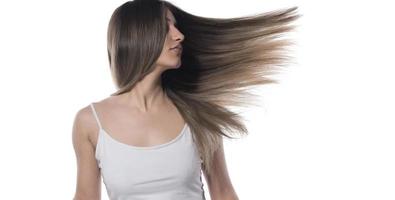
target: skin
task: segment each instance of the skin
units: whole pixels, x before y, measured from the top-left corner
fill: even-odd
[[[172,13],[167,10],[167,16],[169,23],[169,31],[161,54],[156,63],[155,70],[149,74],[130,91],[121,95],[108,97],[100,101],[94,103],[94,105],[103,129],[115,139],[123,143],[135,146],[151,146],[165,143],[176,137],[183,127],[185,122],[180,114],[172,102],[162,90],[160,75],[167,69],[178,68],[181,64],[181,52],[176,52],[168,49],[184,41],[184,36],[175,26],[176,21]],[[74,200],[101,200],[101,180],[100,169],[95,158],[95,149],[97,142],[99,128],[89,105],[80,109],[75,116],[72,131],[72,140],[77,162],[77,180]],[[211,200],[234,200],[238,199],[230,180],[227,170],[223,147],[215,153],[214,160],[214,174],[210,176],[203,172],[209,189]],[[140,130],[134,131],[131,135],[129,130]]]

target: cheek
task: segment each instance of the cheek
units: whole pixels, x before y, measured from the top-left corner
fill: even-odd
[[[158,64],[166,65],[169,66],[173,66],[179,64],[180,60],[181,60],[181,56],[177,54],[179,54],[179,53],[169,50],[165,51],[163,51],[158,59]]]
[[[168,48],[162,51],[162,54],[164,58],[173,59],[178,58],[180,55],[180,53],[176,51],[172,50],[170,50],[171,47],[169,46]]]

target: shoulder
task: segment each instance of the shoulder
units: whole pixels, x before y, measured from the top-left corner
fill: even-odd
[[[87,125],[91,124],[91,123],[93,119],[93,112],[91,108],[90,104],[82,107],[77,110],[74,117],[74,123],[75,121],[76,125],[80,125],[80,128],[87,128],[86,124]]]
[[[100,195],[100,172],[97,161],[95,158],[95,150],[90,139],[90,135],[95,128],[95,121],[90,105],[86,105],[76,111],[74,118],[74,122],[72,134],[72,140],[77,162],[78,173],[76,193],[75,192],[75,197],[79,199],[83,196],[87,196],[96,197]]]
[[[93,104],[93,106],[96,112],[103,110],[107,110],[107,107],[109,107],[114,99],[111,95],[110,97],[105,98],[98,101],[93,101],[77,110],[74,117],[74,126],[80,130],[81,134],[85,134],[90,136],[90,133],[94,133],[98,131],[99,127],[95,118],[91,104]]]
[[[87,140],[91,143],[92,134],[96,131],[98,131],[98,129],[96,121],[94,117],[92,108],[91,108],[90,104],[89,104],[80,108],[75,112],[73,126],[73,138],[75,138],[81,140]]]
[[[96,119],[95,121],[94,115],[91,104],[93,104],[94,109],[97,111],[97,110],[101,110],[102,108],[106,108],[112,100],[114,98],[110,97],[108,97],[97,101],[93,101],[86,105],[80,108],[76,111],[75,118],[75,122],[82,125],[85,128],[89,128],[97,126]]]

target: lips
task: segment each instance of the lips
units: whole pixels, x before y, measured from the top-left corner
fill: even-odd
[[[182,49],[183,49],[181,45],[178,45],[172,48],[170,48],[170,51],[174,52],[178,55],[181,55]]]
[[[182,46],[179,44],[177,46],[170,48],[170,50],[179,49],[177,50],[182,50]]]

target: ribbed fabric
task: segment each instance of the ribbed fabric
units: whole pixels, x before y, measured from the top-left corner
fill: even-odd
[[[120,142],[111,137],[102,127],[94,106],[91,102],[91,107],[99,128],[98,138],[95,155],[99,165],[108,196],[112,200],[206,200],[202,182],[201,159],[194,143],[190,129],[186,122],[182,130],[177,137],[166,143],[158,145],[146,147],[140,147],[134,146]]]

